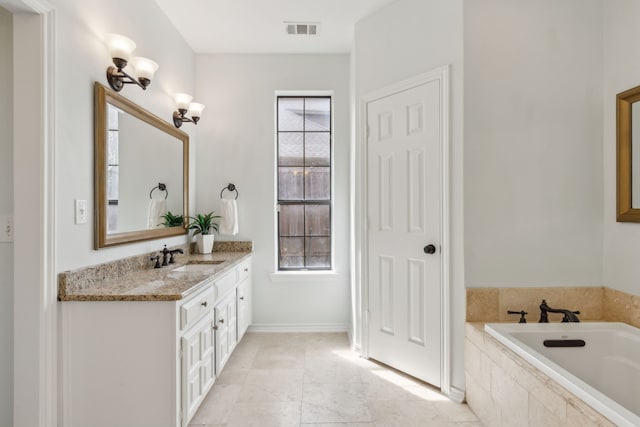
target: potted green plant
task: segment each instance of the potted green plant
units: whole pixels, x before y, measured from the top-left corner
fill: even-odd
[[[221,218],[213,211],[206,214],[197,214],[196,217],[189,217],[191,221],[188,226],[188,229],[193,229],[197,244],[198,252],[204,254],[212,252],[214,241],[214,236],[213,232],[218,232],[218,222],[215,220]]]
[[[169,227],[182,226],[184,221],[183,216],[182,214],[175,215],[168,211],[168,212],[161,216],[165,221],[159,225],[162,225],[167,228]]]

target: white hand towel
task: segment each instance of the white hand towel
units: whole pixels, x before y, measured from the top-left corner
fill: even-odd
[[[219,230],[220,234],[231,235],[237,235],[239,231],[238,226],[237,204],[235,199],[221,199],[222,206],[221,211],[221,216],[222,216]]]
[[[167,205],[165,199],[151,199],[149,204],[148,215],[148,229],[162,228],[165,226],[161,225],[166,221],[161,216],[167,213]]]

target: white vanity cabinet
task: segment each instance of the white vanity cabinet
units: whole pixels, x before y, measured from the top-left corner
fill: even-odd
[[[111,427],[116,426],[183,427],[187,425],[210,390],[250,321],[247,311],[250,303],[250,281],[248,277],[250,257],[233,268],[212,277],[198,287],[198,291],[181,300],[159,301],[65,301],[61,303],[62,423],[66,427]],[[238,324],[238,309],[242,312],[242,326]]]

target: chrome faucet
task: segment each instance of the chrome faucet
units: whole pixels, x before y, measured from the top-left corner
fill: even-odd
[[[562,313],[564,316],[561,322],[580,322],[579,318],[576,315],[581,313],[578,311],[573,311],[565,309],[555,309],[548,306],[546,300],[543,299],[539,307],[541,312],[540,317],[539,323],[548,323],[548,312],[555,313]]]

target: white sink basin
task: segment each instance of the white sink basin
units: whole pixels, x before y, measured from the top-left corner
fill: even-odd
[[[185,265],[176,268],[171,271],[178,272],[199,272],[210,271],[214,269],[218,265],[225,261],[214,261],[216,262],[198,263],[189,263]]]

